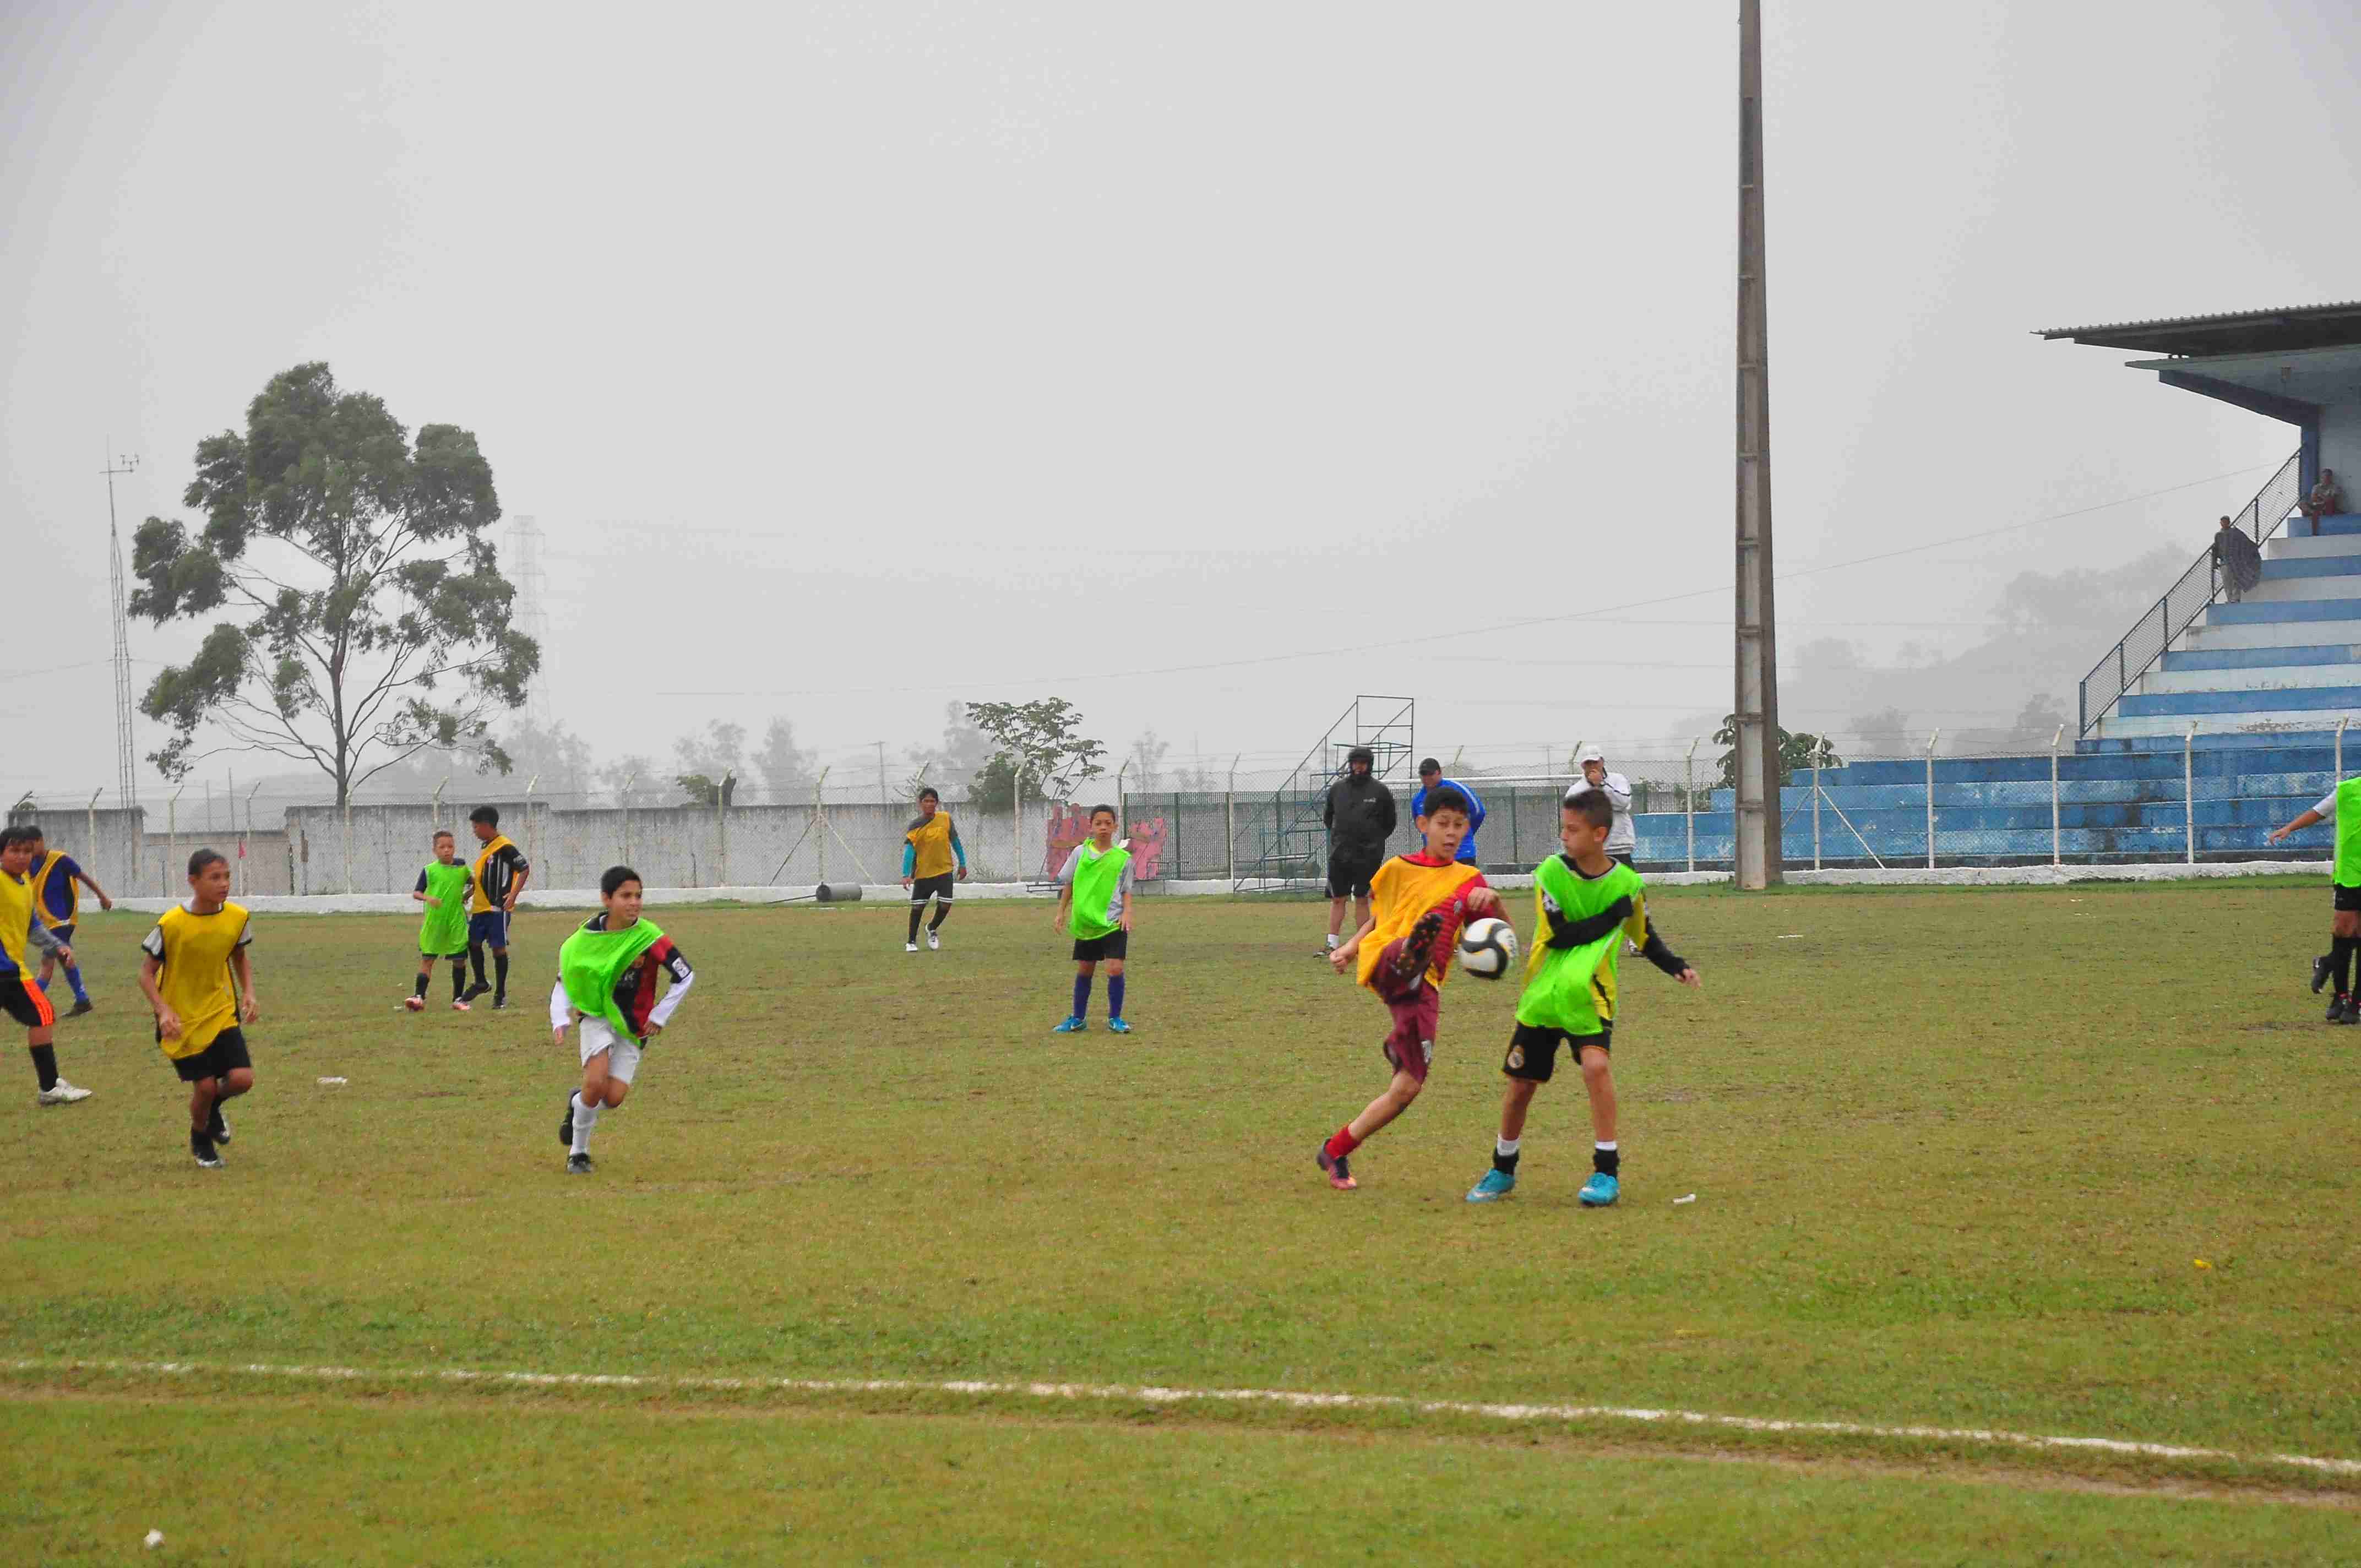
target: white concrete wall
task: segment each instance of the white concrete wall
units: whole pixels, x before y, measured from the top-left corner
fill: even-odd
[[[2323,409],[2320,427],[2321,463],[2323,467],[2334,469],[2345,490],[2347,510],[2361,510],[2361,402],[2331,405]]]

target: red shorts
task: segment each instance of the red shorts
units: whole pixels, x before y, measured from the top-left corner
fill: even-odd
[[[1439,1017],[1440,990],[1422,972],[1409,990],[1394,992],[1378,991],[1392,1018],[1392,1025],[1380,1048],[1385,1058],[1397,1071],[1406,1071],[1422,1083],[1429,1073]],[[1377,976],[1380,986],[1401,941],[1398,939],[1382,953]]]

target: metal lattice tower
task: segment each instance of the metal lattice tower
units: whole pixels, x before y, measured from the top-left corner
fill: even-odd
[[[127,646],[127,603],[125,570],[115,511],[114,477],[136,471],[139,460],[135,455],[117,459],[110,453],[104,472],[107,480],[109,510],[109,571],[119,805],[126,812],[137,806],[136,772],[132,723],[131,670]]]
[[[545,582],[542,564],[543,533],[534,516],[518,516],[511,526],[513,558],[511,565],[512,582],[516,591],[511,619],[516,629],[535,641],[543,652],[543,676],[548,672],[549,645],[545,607]],[[545,727],[548,721],[542,679],[536,678],[526,689],[525,717],[537,727]]]

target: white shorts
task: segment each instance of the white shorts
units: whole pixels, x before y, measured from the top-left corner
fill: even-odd
[[[585,1065],[602,1051],[609,1054],[608,1077],[627,1084],[631,1084],[642,1058],[643,1047],[619,1035],[604,1018],[584,1017],[579,1024],[579,1040],[581,1061]]]

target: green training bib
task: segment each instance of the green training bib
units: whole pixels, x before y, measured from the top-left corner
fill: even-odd
[[[1615,1007],[1619,943],[1632,915],[1640,909],[1644,888],[1639,874],[1619,862],[1597,880],[1583,877],[1560,856],[1553,856],[1534,868],[1536,915],[1527,967],[1527,980],[1515,1013],[1520,1024],[1564,1030],[1572,1035],[1597,1035],[1612,1020]],[[1551,948],[1554,911],[1562,924],[1573,923],[1583,940],[1571,948]]]
[[[559,958],[562,982],[571,1006],[585,1016],[603,1018],[624,1038],[637,1044],[641,1042],[614,1002],[615,982],[620,976],[664,935],[644,916],[620,932],[579,927],[562,946]]]
[[[426,895],[441,900],[439,906],[424,906],[418,949],[420,953],[443,958],[464,950],[467,945],[469,869],[463,861],[445,866],[437,861],[425,867]]]
[[[2333,879],[2336,886],[2361,887],[2361,777],[2342,782],[2335,790],[2336,819],[2336,843]]]
[[[1089,941],[1119,929],[1119,919],[1109,913],[1119,909],[1118,891],[1122,872],[1129,861],[1129,851],[1119,841],[1102,853],[1086,841],[1081,848],[1072,883],[1071,927],[1074,938]]]

